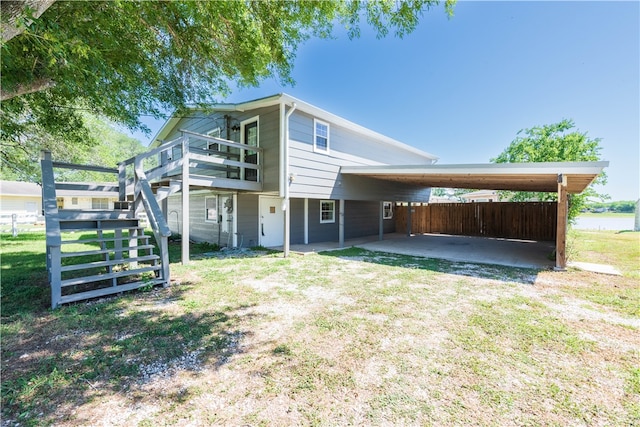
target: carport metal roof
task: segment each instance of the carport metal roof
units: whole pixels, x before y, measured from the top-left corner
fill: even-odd
[[[384,180],[431,187],[462,188],[525,191],[548,192],[557,192],[559,176],[566,180],[566,192],[574,194],[580,193],[585,190],[610,162],[600,161],[597,162],[564,162],[530,163],[474,164],[428,165],[405,165],[359,166],[345,166],[341,168],[341,173],[345,175],[355,175]]]

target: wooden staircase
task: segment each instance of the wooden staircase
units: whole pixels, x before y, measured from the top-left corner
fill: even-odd
[[[57,207],[56,188],[67,188],[72,184],[55,182],[53,168],[62,168],[82,170],[86,168],[95,171],[120,174],[120,170],[53,162],[46,153],[42,163],[43,189],[43,203],[47,232],[47,267],[51,289],[51,307],[55,308],[62,304],[110,295],[157,285],[168,286],[170,281],[168,251],[168,237],[170,233],[150,184],[146,180],[142,171],[134,180],[119,179],[120,185],[109,186],[89,183],[71,185],[80,191],[85,187],[90,190],[99,187],[118,192],[120,201],[116,202],[114,210],[64,210]],[[145,233],[146,229],[136,215],[145,211],[152,235]],[[164,188],[157,197],[161,199],[171,193]],[[132,189],[132,194],[128,194],[127,188]],[[175,192],[176,184],[170,189]]]
[[[151,244],[151,236],[144,234],[144,227],[139,226],[139,220],[134,218],[115,219],[111,218],[102,219],[98,214],[95,219],[69,219],[60,221],[60,230],[66,237],[71,233],[81,234],[80,238],[61,239],[61,268],[60,295],[56,305],[103,296],[111,294],[164,283],[160,261],[160,256],[153,253],[155,245]]]

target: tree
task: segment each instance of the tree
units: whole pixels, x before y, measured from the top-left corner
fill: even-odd
[[[257,85],[264,78],[275,77],[285,84],[293,84],[291,69],[298,45],[313,36],[331,38],[334,23],[345,25],[351,38],[359,35],[361,18],[367,20],[381,38],[390,32],[401,37],[414,29],[423,13],[438,4],[438,0],[390,1],[186,1],[57,1],[20,0],[2,3],[3,39],[1,53],[1,138],[4,159],[10,159],[12,150],[20,151],[23,140],[48,135],[72,146],[83,143],[88,134],[79,114],[85,109],[134,129],[145,129],[140,120],[141,115],[161,117],[163,111],[182,111],[189,104],[203,107],[228,94],[231,80],[241,86]],[[445,9],[451,15],[455,0],[445,0]]]
[[[520,130],[518,135],[504,151],[497,158],[492,158],[490,162],[499,163],[553,162],[572,161],[600,161],[600,138],[593,139],[578,130],[573,130],[575,126],[573,120],[564,119],[557,123]],[[606,184],[606,174],[603,172],[582,194],[568,194],[569,213],[567,214],[571,223],[586,205],[589,198],[608,198],[607,195],[597,193],[593,185]],[[557,193],[500,192],[503,199],[515,201],[524,201],[535,199],[542,201],[557,201]]]
[[[84,140],[74,145],[65,144],[45,133],[34,131],[29,139],[23,139],[19,150],[12,150],[10,157],[5,149],[1,152],[3,167],[0,173],[0,179],[21,181],[40,182],[40,166],[38,160],[40,150],[45,149],[51,151],[55,160],[63,159],[67,162],[116,168],[118,163],[145,151],[146,147],[136,139],[129,136],[117,129],[115,124],[104,119],[87,113],[82,113],[80,117],[87,132]],[[85,171],[60,170],[57,174],[57,181],[91,181],[96,182],[113,181],[115,177],[109,174]]]

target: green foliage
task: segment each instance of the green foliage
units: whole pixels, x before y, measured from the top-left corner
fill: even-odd
[[[612,212],[625,213],[635,213],[636,203],[635,201],[616,201],[614,202],[600,202],[588,203],[586,207],[587,211],[595,211],[601,209],[605,209]]]
[[[379,37],[392,33],[400,37],[412,31],[423,13],[438,4],[438,0],[343,2],[311,1],[128,1],[57,1],[37,19],[20,19],[22,33],[2,43],[1,72],[2,101],[1,108],[3,165],[18,169],[22,163],[13,157],[15,152],[31,156],[31,145],[42,148],[61,145],[61,150],[93,143],[80,112],[88,110],[134,129],[147,130],[140,120],[141,115],[161,117],[163,111],[184,110],[187,105],[205,106],[228,94],[231,82],[244,86],[256,86],[264,79],[274,77],[284,84],[292,84],[291,71],[297,47],[311,37],[331,38],[334,25],[338,23],[346,27],[350,37],[358,37],[362,18],[374,29]],[[456,0],[445,0],[445,9],[450,16]],[[29,17],[32,11],[26,7],[23,18]]]
[[[1,140],[2,150],[0,158],[2,166],[0,173],[1,179],[35,182],[40,182],[40,169],[39,164],[40,152],[43,148],[51,151],[54,159],[58,161],[115,168],[120,161],[127,159],[147,150],[137,139],[130,137],[116,129],[115,125],[102,118],[85,113],[78,115],[80,122],[82,138],[78,139],[63,134],[53,135],[35,125],[32,129],[38,130],[20,137],[16,142],[6,138]],[[114,175],[85,171],[57,170],[57,180],[62,181],[92,181],[97,182],[114,181]]]
[[[557,123],[520,130],[518,135],[500,155],[490,161],[496,163],[556,162],[573,161],[600,161],[600,138],[591,139],[587,134],[574,129],[575,125],[572,120],[564,119]],[[604,171],[582,194],[572,194],[568,195],[569,207],[568,217],[571,223],[577,217],[586,204],[587,199],[596,197],[605,198],[609,196],[599,194],[593,189],[594,185],[606,183],[606,175]],[[523,201],[534,199],[542,201],[557,201],[557,193],[507,192],[501,192],[502,200]]]

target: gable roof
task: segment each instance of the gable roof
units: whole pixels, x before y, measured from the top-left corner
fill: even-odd
[[[282,104],[290,105],[296,103],[296,109],[328,122],[345,128],[387,144],[412,153],[423,158],[430,160],[438,160],[437,156],[416,148],[357,124],[306,102],[284,93],[280,93],[266,97],[239,103],[224,103],[214,104],[207,110],[195,107],[191,111],[209,111],[242,112],[265,107]],[[160,145],[167,136],[174,130],[181,118],[182,117],[171,117],[163,126],[155,136],[150,145],[151,148]]]
[[[42,190],[41,186],[35,183],[28,182],[14,181],[0,181],[0,194],[7,196],[9,195],[14,196],[32,197],[35,196],[40,197],[42,194]]]

